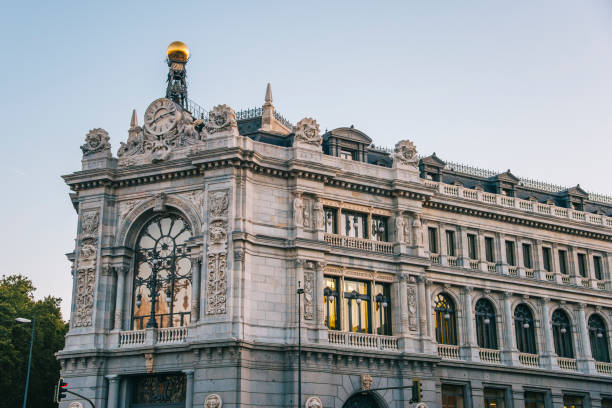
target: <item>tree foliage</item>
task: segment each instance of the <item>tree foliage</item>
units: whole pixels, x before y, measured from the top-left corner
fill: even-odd
[[[58,406],[52,400],[55,385],[59,376],[60,366],[54,354],[64,347],[64,337],[68,329],[67,323],[62,320],[60,309],[61,298],[49,296],[35,302],[33,295],[35,288],[29,279],[21,275],[11,275],[0,278],[0,396],[0,408],[15,408],[22,407],[32,324],[20,324],[14,320],[19,317],[32,319],[36,310],[36,320],[27,407],[35,408],[49,408]]]

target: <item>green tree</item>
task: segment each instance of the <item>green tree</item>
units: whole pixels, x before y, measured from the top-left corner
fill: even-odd
[[[23,402],[31,329],[31,324],[19,324],[14,320],[18,317],[32,318],[36,309],[36,323],[27,406],[33,408],[47,408],[58,407],[53,401],[54,387],[59,377],[60,366],[54,354],[64,346],[64,337],[68,329],[67,323],[62,320],[60,309],[61,299],[49,296],[35,302],[33,295],[35,288],[29,279],[21,275],[11,275],[0,278],[0,396],[0,408],[20,408]]]

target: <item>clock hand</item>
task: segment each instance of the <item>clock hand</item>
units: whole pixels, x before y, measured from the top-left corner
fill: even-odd
[[[153,124],[154,123],[163,118],[169,115],[173,114],[173,112],[168,112],[166,113],[161,115],[153,120]]]

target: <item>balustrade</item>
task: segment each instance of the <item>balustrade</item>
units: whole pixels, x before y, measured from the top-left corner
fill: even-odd
[[[563,275],[561,278],[563,284],[570,284],[570,280],[569,276]]]
[[[551,282],[555,280],[555,273],[551,272],[547,272],[546,275],[546,279],[547,281],[551,281]]]
[[[186,339],[188,331],[187,327],[171,327],[167,328],[162,328],[157,330],[157,343],[165,343],[184,342]]]
[[[480,348],[479,353],[480,361],[490,363],[501,364],[501,352],[500,350]]]
[[[457,265],[457,257],[451,256],[450,256],[446,259],[448,259],[448,265],[451,266],[456,267]]]
[[[508,266],[508,271],[510,276],[518,276],[518,268],[515,266]]]
[[[488,272],[495,272],[495,263],[487,263],[487,268]]]
[[[557,359],[558,365],[561,370],[572,371],[577,371],[577,364],[576,359],[571,358],[557,357]]]
[[[454,345],[438,344],[438,354],[441,358],[446,359],[460,359],[459,352],[459,346]]]
[[[332,245],[336,246],[383,253],[388,254],[393,254],[393,243],[390,242],[374,241],[368,239],[352,237],[326,233],[324,236],[325,241]]]
[[[440,264],[440,256],[441,255],[432,253],[431,255],[430,253],[430,259],[432,263],[436,264]]]
[[[328,332],[328,343],[340,345],[352,348],[363,349],[369,349],[395,351],[398,351],[398,341],[396,337],[390,336],[384,336],[371,334],[350,332],[345,332],[330,330]]]
[[[538,367],[540,366],[540,362],[539,355],[535,354],[523,353],[519,353],[519,361],[523,366],[532,367]]]
[[[596,369],[598,373],[602,374],[606,374],[608,375],[612,374],[612,363],[602,362],[596,361],[595,364]]]
[[[123,331],[119,333],[119,347],[126,347],[138,345],[145,343],[145,330],[132,330],[130,331]]]
[[[535,277],[535,271],[532,269],[525,269],[525,275],[527,278],[534,279]]]
[[[583,279],[582,278],[581,283],[583,287],[588,288],[590,287],[590,283],[589,279]]]
[[[597,282],[597,288],[600,290],[605,290],[605,283],[603,282]]]
[[[479,268],[479,261],[475,260],[471,260],[470,259],[469,264],[470,269],[474,270],[478,270]]]

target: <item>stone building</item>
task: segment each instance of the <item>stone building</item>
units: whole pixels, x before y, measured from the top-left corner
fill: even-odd
[[[82,170],[64,177],[79,218],[75,250],[68,255],[73,264],[73,305],[65,349],[57,354],[70,389],[92,399],[98,407],[370,407],[393,408],[417,405],[413,384],[420,384],[423,403],[430,407],[612,407],[611,327],[612,197],[585,192],[580,186],[565,188],[516,177],[509,171],[500,174],[444,161],[435,155],[420,157],[412,141],[399,141],[393,150],[376,147],[369,136],[351,126],[322,133],[315,119],[305,118],[293,125],[276,112],[269,84],[262,108],[237,112],[223,104],[206,112],[187,97],[185,65],[190,53],[183,44],[172,44],[168,53],[169,72],[167,96],[150,103],[141,126],[134,111],[126,140],[113,157],[107,131],[91,129],[83,146]],[[301,328],[301,398],[298,402],[298,324]]]

